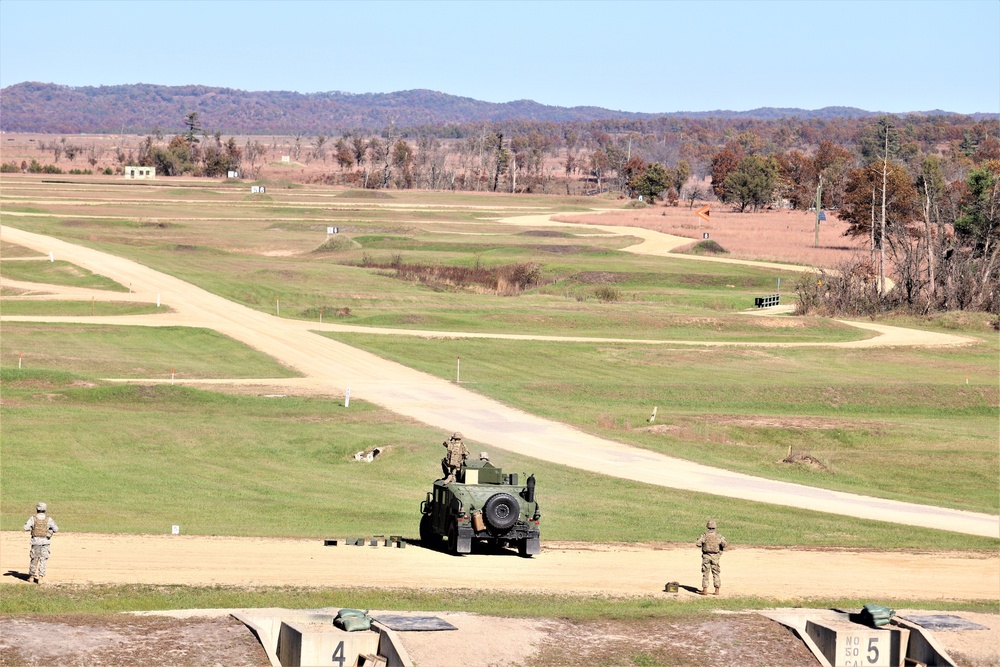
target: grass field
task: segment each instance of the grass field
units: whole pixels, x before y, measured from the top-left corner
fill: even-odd
[[[52,316],[83,316],[90,315],[103,316],[148,314],[170,311],[168,307],[158,308],[154,304],[122,302],[70,301],[46,300],[8,300],[0,304],[0,313],[7,315]]]
[[[170,378],[171,368],[179,378],[216,378],[295,377],[297,373],[252,350],[214,331],[183,327],[126,327],[38,323],[5,323],[0,361],[4,367],[16,366],[20,354],[23,368],[85,373],[107,378],[142,378],[159,379]]]
[[[595,202],[580,198],[393,192],[387,198],[322,188],[269,189],[269,201],[248,200],[245,189],[210,183],[188,186],[66,185],[4,180],[4,212],[30,209],[41,216],[0,215],[1,222],[129,257],[251,307],[272,313],[279,298],[282,316],[314,320],[349,307],[344,323],[406,328],[662,339],[797,342],[857,340],[865,334],[832,321],[813,318],[751,318],[737,313],[783,278],[783,289],[795,280],[794,272],[620,254],[628,240],[579,227],[552,231],[498,225],[498,217],[579,210]],[[355,400],[348,411],[333,401],[219,394],[171,386],[111,386],[101,378],[202,378],[289,377],[291,371],[225,338],[202,330],[4,323],[0,359],[2,370],[3,507],[29,506],[42,493],[77,530],[153,532],[182,521],[195,534],[320,535],[335,529],[415,535],[417,506],[438,469],[441,433]],[[976,335],[983,343],[965,348],[933,350],[758,349],[466,340],[337,334],[336,338],[441,377],[453,378],[455,356],[461,356],[463,386],[524,409],[623,442],[743,472],[830,488],[985,512],[998,512],[996,339],[983,318],[945,318],[909,324]],[[688,541],[688,527],[713,514],[726,516],[727,536],[743,544],[995,549],[998,542],[644,486],[505,454],[501,464],[538,475],[548,539]],[[410,283],[363,265],[368,259],[468,266],[528,262],[539,263],[544,283],[517,297],[499,297],[459,286]],[[0,262],[1,277],[127,290],[59,262]],[[89,303],[41,304],[4,298],[3,313],[86,314]],[[361,247],[319,252],[329,224]],[[349,460],[355,451],[389,445],[385,457],[366,467]],[[790,449],[816,457],[822,468],[778,463]],[[31,457],[42,454],[54,469],[42,482],[30,475]],[[634,507],[671,507],[654,520],[638,520]],[[597,289],[611,286],[621,298],[603,302]],[[601,489],[600,502],[579,510],[593,489]],[[0,525],[12,529],[23,519],[4,513]],[[377,505],[361,502],[373,488],[383,496]],[[644,422],[654,405],[660,410],[653,429]],[[207,518],[200,510],[207,502],[221,509]],[[5,243],[5,256],[29,254]]]
[[[349,409],[332,400],[227,395],[174,386],[105,385],[90,377],[55,372],[3,370],[4,409],[3,506],[28,507],[40,496],[60,508],[59,518],[79,531],[163,532],[165,526],[181,523],[189,534],[301,536],[375,532],[417,537],[418,504],[439,472],[441,433],[360,401],[352,401]],[[546,539],[594,541],[690,541],[690,526],[702,523],[704,515],[725,517],[728,537],[746,545],[818,545],[987,549],[996,541],[754,503],[738,503],[712,495],[677,491],[606,477],[503,452],[494,452],[494,461],[510,470],[537,475]],[[353,461],[353,453],[379,446],[386,451],[371,465]],[[49,473],[43,479],[30,474],[36,458],[44,457]],[[2,529],[16,529],[23,519],[6,512],[0,521]],[[668,507],[669,512],[639,510]],[[370,501],[376,490],[380,502]]]
[[[25,261],[0,263],[0,278],[21,281],[116,291],[128,291],[128,288],[100,275],[96,275],[86,269],[61,261],[42,261]]]
[[[555,617],[578,620],[689,617],[696,614],[713,614],[720,610],[736,611],[772,607],[775,601],[744,597],[673,599],[662,596],[612,598],[604,596],[581,596],[507,593],[494,591],[488,596],[477,590],[428,591],[409,589],[342,588],[336,589],[257,587],[238,589],[211,587],[119,585],[115,586],[47,587],[41,591],[28,587],[10,587],[0,601],[0,613],[105,613],[167,609],[284,608],[359,607],[363,609],[387,609],[405,611],[458,611],[508,617]],[[885,599],[881,603],[897,608],[996,613],[997,605],[983,602],[917,601],[897,601]],[[844,599],[810,600],[809,604],[818,608],[850,609],[861,608],[868,600]]]

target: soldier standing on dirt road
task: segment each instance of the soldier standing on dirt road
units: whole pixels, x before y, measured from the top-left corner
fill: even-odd
[[[721,587],[721,576],[720,561],[723,550],[729,545],[724,536],[716,532],[717,524],[715,520],[709,520],[706,525],[708,530],[699,537],[695,545],[702,549],[702,589],[698,591],[700,595],[708,595],[707,591],[710,581],[710,573],[714,583],[714,594],[719,595]]]
[[[46,503],[40,501],[36,506],[37,514],[29,518],[24,525],[24,530],[31,532],[30,564],[28,582],[32,581],[36,584],[40,584],[46,573],[46,564],[50,554],[50,544],[52,535],[59,530],[54,520],[46,515],[47,507]]]
[[[456,432],[443,444],[448,450],[445,458],[442,459],[442,469],[445,476],[445,484],[455,481],[457,474],[468,457],[470,453],[463,441],[462,433]]]

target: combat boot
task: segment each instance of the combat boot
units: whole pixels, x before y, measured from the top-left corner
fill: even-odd
[[[704,596],[708,594],[706,589],[704,588],[701,589],[696,592],[700,595]]]
[[[715,587],[714,594],[715,595],[719,595],[720,593],[721,587]]]

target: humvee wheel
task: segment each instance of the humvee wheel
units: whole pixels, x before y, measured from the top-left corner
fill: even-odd
[[[527,549],[528,539],[523,539],[519,540],[518,539],[517,548],[519,556],[526,558],[531,558],[533,554],[529,554]]]
[[[498,530],[503,531],[510,529],[517,522],[519,515],[519,505],[517,500],[511,495],[507,493],[497,493],[490,497],[485,504],[482,511],[485,518],[490,524]]]
[[[420,520],[419,531],[421,545],[428,548],[437,548],[440,543],[440,537],[433,530],[431,523],[431,515],[423,515]]]

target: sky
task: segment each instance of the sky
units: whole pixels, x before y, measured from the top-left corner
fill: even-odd
[[[664,1],[463,2],[177,1],[0,0],[0,88],[26,81],[86,86],[144,83],[168,85],[196,84],[259,91],[380,93],[423,88],[494,103],[526,99],[555,106],[594,106],[636,112],[747,110],[763,107],[819,108],[838,105],[893,113],[934,110],[1000,113],[1000,0],[712,2]]]

